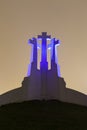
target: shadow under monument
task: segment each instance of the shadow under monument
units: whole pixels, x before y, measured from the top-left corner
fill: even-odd
[[[57,100],[65,102],[77,104],[87,106],[87,95],[86,95],[82,93],[72,89],[66,88],[66,84],[64,80],[59,74],[60,71],[58,66],[60,66],[56,63],[56,59],[57,55],[55,49],[56,51],[56,46],[59,45],[59,40],[54,39],[56,38],[51,39],[51,37],[49,34],[48,36],[46,32],[43,32],[42,35],[38,35],[38,38],[33,38],[29,40],[29,43],[32,44],[33,51],[33,55],[32,59],[33,59],[31,63],[31,68],[29,68],[29,72],[30,72],[27,77],[25,77],[22,83],[22,85],[21,87],[7,92],[1,95],[0,96],[0,105],[2,105],[17,102],[21,102],[31,100]],[[37,48],[39,47],[42,49],[40,66],[40,70],[37,69]],[[48,71],[47,53],[47,49],[50,48],[51,52],[51,69],[49,70]],[[43,40],[42,41],[42,47],[38,44],[38,40],[37,39]],[[50,44],[47,45],[47,40],[50,40]]]

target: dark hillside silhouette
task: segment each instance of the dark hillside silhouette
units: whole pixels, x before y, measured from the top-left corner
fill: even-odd
[[[31,101],[19,103],[10,104],[0,107],[0,129],[3,130],[20,130],[18,129],[23,130],[86,130],[87,128],[87,107],[83,107],[81,106],[68,103],[64,103],[56,100],[51,100],[47,101],[43,100],[44,101],[34,100],[36,101]]]

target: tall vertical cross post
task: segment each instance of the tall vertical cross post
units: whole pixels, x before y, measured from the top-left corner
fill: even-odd
[[[38,38],[42,39],[42,50],[41,61],[43,62],[47,62],[47,39],[52,37],[49,35],[47,35],[47,32],[42,32],[42,35],[38,35]]]
[[[29,39],[29,43],[33,45],[33,61],[37,66],[37,39],[35,38],[31,38],[33,39]]]
[[[54,37],[52,40],[52,44],[51,42],[52,46],[51,51],[51,59],[54,63],[55,61],[55,56],[56,58],[55,50],[56,52],[55,47],[55,46],[60,44],[58,39],[57,41]]]
[[[41,87],[42,85],[41,90],[42,88],[41,92],[42,91],[41,95],[42,99],[46,99],[47,97],[47,71],[48,67],[47,56],[47,39],[52,37],[49,35],[48,36],[46,32],[42,32],[42,35],[38,35],[38,38],[41,39],[42,39],[42,48],[41,61],[40,67],[41,71]]]

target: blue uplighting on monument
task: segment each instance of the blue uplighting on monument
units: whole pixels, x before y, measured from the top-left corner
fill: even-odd
[[[53,63],[57,65],[57,69],[58,73],[57,73],[60,78],[60,68],[58,64],[57,50],[57,46],[61,45],[60,44],[60,40],[58,40],[55,38],[51,38],[51,35],[47,35],[47,32],[42,32],[42,35],[38,35],[37,38],[33,38],[28,40],[28,43],[32,45],[32,49],[31,60],[30,62],[34,64],[35,64],[36,70],[37,68],[37,64],[38,56],[37,58],[38,49],[41,49],[41,59],[40,66],[40,70],[46,70],[44,69],[48,70],[47,54],[47,52],[49,48],[51,53],[51,57],[50,61],[51,59],[51,64]],[[31,65],[29,65],[28,71],[28,75],[27,73],[28,77],[31,73]],[[40,39],[41,43],[41,44],[38,42]],[[49,43],[48,45],[48,41],[49,39]]]

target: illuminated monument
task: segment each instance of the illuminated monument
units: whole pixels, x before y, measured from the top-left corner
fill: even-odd
[[[57,55],[55,51],[56,50],[56,46],[60,45],[59,44],[59,40],[54,39],[56,38],[51,39],[51,37],[49,34],[48,36],[46,32],[43,32],[42,35],[38,35],[38,37],[36,38],[29,39],[29,43],[33,45],[33,59],[31,65],[31,70],[29,66],[29,76],[24,79],[23,83],[23,87],[25,87],[26,86],[28,90],[27,89],[28,94],[26,95],[28,95],[28,99],[32,100],[33,99],[58,99],[62,98],[61,94],[65,95],[64,94],[64,91],[61,93],[61,88],[64,89],[65,89],[65,83],[63,79],[63,78],[60,77],[59,72],[60,72],[59,67],[57,67],[56,59]],[[37,62],[38,58],[37,55],[37,51],[38,47],[41,48],[41,53],[42,51],[41,55],[40,70],[37,69]],[[47,53],[47,50],[50,49],[51,51],[51,68],[52,69],[48,70]],[[41,40],[42,45],[39,45],[38,40]],[[48,45],[47,42],[49,39],[50,43]],[[27,82],[27,86],[26,84]]]
[[[12,90],[1,95],[0,96],[0,105],[9,103],[26,101],[29,100],[49,100],[54,99],[59,100],[65,102],[73,103],[87,106],[87,95],[84,94],[75,90],[74,90],[67,88],[66,89],[66,84],[64,80],[60,75],[60,71],[58,63],[57,52],[56,48],[60,43],[60,41],[53,38],[45,32],[43,32],[42,35],[38,35],[38,37],[36,38],[29,39],[29,44],[33,45],[32,46],[32,58],[31,63],[29,66],[28,72],[28,76],[24,78],[23,83],[22,81],[22,86],[19,88]],[[38,51],[38,48],[41,49],[41,56],[40,69],[37,69],[37,63],[38,59],[37,55]],[[51,60],[51,67],[52,68],[48,69],[47,55],[47,50],[50,49],[51,55],[50,62]],[[41,45],[39,42],[37,41],[41,41]],[[49,40],[49,45],[48,43]]]

